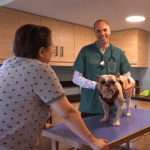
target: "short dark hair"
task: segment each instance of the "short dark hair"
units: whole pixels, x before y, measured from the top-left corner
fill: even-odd
[[[97,23],[102,22],[106,22],[108,26],[109,26],[108,22],[106,20],[100,19],[101,20],[97,20],[94,24],[94,29],[95,31],[95,27]]]
[[[40,48],[43,47],[48,48],[51,44],[52,40],[51,39],[51,30],[48,28],[44,26],[35,25],[31,24],[26,24],[17,29],[17,30],[15,34],[13,45],[13,52],[15,56],[20,57],[24,57],[28,58],[37,59],[38,57],[38,53]]]

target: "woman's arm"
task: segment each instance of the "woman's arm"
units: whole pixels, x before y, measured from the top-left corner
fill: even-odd
[[[51,104],[51,107],[55,110],[58,115],[63,121],[71,131],[72,131],[78,136],[84,140],[95,150],[107,150],[109,149],[107,145],[107,140],[101,139],[96,139],[91,133],[86,126],[81,117],[79,112],[73,107],[65,96],[65,97],[62,98]]]

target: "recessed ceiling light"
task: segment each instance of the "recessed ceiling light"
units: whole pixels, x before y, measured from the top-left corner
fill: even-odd
[[[129,16],[131,17],[127,17],[126,20],[126,21],[131,22],[141,22],[145,20],[145,17],[141,16]]]
[[[0,0],[0,6],[3,6],[15,0]]]

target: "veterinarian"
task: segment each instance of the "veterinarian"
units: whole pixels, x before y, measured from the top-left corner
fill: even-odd
[[[101,103],[98,98],[98,91],[96,91],[96,86],[97,84],[96,79],[96,75],[101,75],[110,74],[112,70],[113,71],[115,72],[112,72],[116,74],[120,73],[120,74],[125,76],[130,79],[130,86],[125,89],[125,93],[130,96],[131,96],[133,90],[135,85],[135,82],[130,73],[131,67],[124,53],[120,48],[116,47],[110,43],[109,39],[111,32],[111,30],[107,21],[103,20],[99,20],[95,22],[94,26],[94,30],[97,41],[94,43],[83,47],[79,53],[74,64],[72,68],[74,71],[74,73],[72,81],[77,85],[81,87],[81,102],[79,106],[79,111],[81,111],[81,114],[82,118],[91,116],[95,115],[104,114],[103,108]],[[117,107],[113,106],[111,107],[110,108],[110,113],[115,112]],[[110,59],[111,60],[108,59],[112,56],[112,54],[115,59],[116,60]],[[114,60],[116,62],[116,66],[114,62]]]
[[[48,64],[53,54],[53,50],[51,36],[51,31],[46,27],[28,24],[20,27],[16,32],[13,44],[13,49],[14,57],[4,61],[3,65],[0,69],[0,150],[35,150],[38,148],[39,138],[46,122],[50,110],[50,106],[55,110],[58,115],[68,127],[71,130],[77,135],[88,143],[95,150],[108,150],[107,140],[103,139],[97,139],[93,136],[84,123],[78,111],[70,104],[60,83],[54,71]]]

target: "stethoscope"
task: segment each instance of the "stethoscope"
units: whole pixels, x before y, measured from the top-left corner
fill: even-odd
[[[114,75],[116,71],[116,61],[115,58],[113,57],[113,47],[112,47],[112,44],[110,43],[110,48],[111,48],[111,55],[110,58],[108,59],[108,69],[110,73]],[[113,59],[114,62],[114,70],[112,70],[110,69],[110,60]],[[101,66],[105,67],[105,61],[104,61],[103,54],[100,55],[102,56],[102,61],[100,63]],[[94,107],[95,108],[96,104],[98,103],[96,102]],[[95,91],[95,94],[96,94],[96,91]],[[95,97],[95,96],[94,96]],[[95,99],[95,98],[94,98]]]
[[[116,70],[116,61],[114,57],[113,56],[113,48],[111,42],[110,44],[111,52],[111,56],[108,60],[108,69],[111,74],[115,74]],[[114,63],[114,70],[111,70],[110,67],[110,60],[113,59]],[[101,54],[102,58],[102,61],[100,63],[101,66],[105,67],[105,62],[103,56],[103,54]]]

